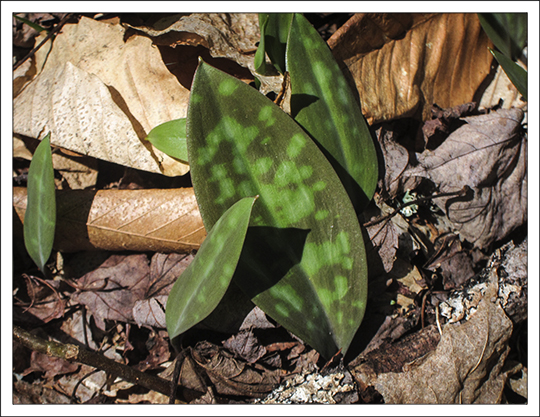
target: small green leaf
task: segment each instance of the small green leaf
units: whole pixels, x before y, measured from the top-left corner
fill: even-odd
[[[268,14],[264,13],[259,13],[258,18],[259,22],[260,38],[259,44],[254,58],[254,70],[260,74],[266,74],[266,62],[265,55],[266,51],[265,44],[265,37],[264,35],[268,21]]]
[[[44,274],[45,273],[44,266],[51,253],[54,239],[56,219],[56,207],[54,174],[50,144],[50,132],[41,142],[36,149],[31,162],[28,174],[27,197],[27,207],[24,222],[24,239],[26,248],[30,256]]]
[[[166,307],[166,325],[171,340],[180,335],[205,318],[216,308],[228,288],[239,259],[244,242],[253,204],[257,197],[250,197],[242,199],[231,206],[215,224],[205,239],[193,261],[177,280],[170,291]]]
[[[294,118],[324,150],[327,157],[340,177],[357,211],[362,211],[373,197],[378,179],[378,167],[376,151],[371,133],[358,104],[345,78],[326,43],[305,17],[295,13],[291,26],[287,46],[287,67],[291,80],[291,114]]]
[[[46,31],[46,29],[39,25],[33,22],[32,22],[25,18],[15,15],[14,16],[15,18],[20,21],[26,24],[37,31],[38,33],[44,31]]]
[[[528,76],[527,71],[506,56],[499,52],[493,50],[489,48],[490,51],[504,70],[510,80],[522,95],[526,102],[527,100],[528,82],[527,78]]]
[[[293,14],[289,13],[259,13],[259,22],[261,37],[259,48],[256,55],[254,64],[257,72],[264,73],[264,52],[266,52],[277,70],[282,74],[285,72],[285,59],[286,45],[290,26]],[[259,63],[260,70],[256,68]],[[262,58],[262,64],[260,61]]]
[[[509,58],[514,61],[518,60],[521,56],[523,49],[527,43],[527,13],[478,13],[479,19],[484,30],[497,49]]]
[[[182,118],[166,122],[157,126],[151,130],[146,139],[152,143],[156,148],[170,156],[187,163],[188,159],[186,140],[186,118]]]
[[[193,185],[205,227],[210,229],[224,212],[240,198],[252,195],[260,196],[253,211],[243,250],[233,280],[264,312],[316,349],[328,359],[339,350],[346,351],[363,318],[367,294],[367,266],[362,234],[354,209],[338,176],[319,148],[296,122],[270,100],[251,87],[201,61],[193,81],[187,119],[187,139]]]

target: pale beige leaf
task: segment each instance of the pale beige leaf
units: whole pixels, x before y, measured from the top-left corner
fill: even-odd
[[[488,75],[493,58],[487,49],[491,44],[481,27],[476,14],[390,14],[370,13],[357,15],[328,40],[335,57],[343,62],[357,87],[363,112],[370,124],[402,117],[418,117],[428,121],[432,104],[445,108],[472,101],[477,90]]]
[[[32,83],[38,84],[37,91],[50,81],[41,80],[48,72],[62,67],[68,62],[83,71],[97,76],[107,87],[114,102],[127,119],[129,126],[118,130],[111,147],[134,137],[142,144],[144,139],[151,129],[159,124],[186,116],[189,93],[168,70],[157,47],[153,45],[151,40],[143,36],[133,36],[125,40],[125,28],[118,24],[99,22],[82,16],[80,23],[65,25],[60,34],[56,38],[49,54],[50,43],[45,44],[36,54],[36,64],[38,74]],[[187,166],[169,157],[145,143],[149,148],[151,157],[156,161],[152,165],[141,169],[173,176],[185,174],[188,170]],[[31,95],[23,99],[28,105],[37,106],[54,106],[58,103],[49,103],[32,99],[32,94],[25,89],[17,99],[22,99],[21,95]],[[88,121],[102,118],[99,107],[86,107]],[[26,125],[28,121],[20,118],[14,122],[15,131],[37,129]],[[95,140],[92,134],[83,130],[77,142]],[[58,133],[53,131],[51,142],[62,139]],[[81,116],[74,111],[71,115],[76,120]],[[40,139],[47,132],[32,136]],[[77,95],[81,94],[84,90],[76,90]],[[54,109],[47,114],[63,110]],[[26,110],[27,114],[37,110]],[[42,41],[40,36],[36,42]]]
[[[142,170],[160,173],[160,167],[151,152],[144,145],[136,134],[128,117],[115,103],[107,86],[96,76],[82,70],[68,62],[64,65],[48,69],[40,74],[14,101],[14,131],[18,134],[40,139],[51,132],[51,144],[97,158]]]
[[[199,248],[206,235],[192,188],[179,189],[117,190],[103,190],[97,191],[87,190],[57,191],[57,226],[54,247],[59,250],[70,252],[97,249],[115,251],[124,250],[187,253]],[[14,187],[14,209],[22,224],[26,207],[26,188]]]

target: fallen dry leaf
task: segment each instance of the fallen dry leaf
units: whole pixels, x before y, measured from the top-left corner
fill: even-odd
[[[134,311],[137,302],[168,294],[173,284],[189,264],[192,259],[191,255],[168,254],[155,254],[152,259],[152,264],[167,264],[167,268],[159,267],[151,267],[145,254],[123,256],[119,255],[112,255],[97,269],[85,275],[77,280],[78,291],[72,296],[72,300],[84,304],[93,315],[99,328],[105,329],[104,320],[116,320],[129,323],[135,322]],[[137,312],[138,324],[150,326],[156,324],[154,316],[150,312],[142,313],[140,307]],[[162,270],[161,275],[155,275],[156,270]]]
[[[403,177],[421,176],[429,179],[438,186],[440,192],[455,192],[466,186],[471,188],[474,192],[473,198],[442,197],[433,200],[447,215],[459,235],[481,249],[500,239],[525,222],[527,218],[527,140],[523,133],[522,126],[523,110],[515,109],[502,109],[488,114],[463,118],[467,123],[454,132],[434,151],[427,150],[417,155],[418,166],[407,170]]]
[[[353,79],[359,94],[363,113],[370,124],[405,117],[416,116],[429,120],[431,106],[435,103],[444,108],[472,101],[477,90],[489,73],[493,59],[487,48],[492,45],[482,28],[476,14],[396,14],[367,13],[356,15],[330,38],[328,43],[338,61],[342,61]]]
[[[167,156],[143,140],[151,130],[159,124],[186,116],[189,93],[168,70],[157,48],[153,47],[151,40],[143,36],[133,36],[124,41],[125,29],[121,25],[99,22],[82,16],[78,24],[67,24],[56,37],[49,54],[50,42],[46,43],[36,54],[37,76],[14,98],[14,132],[40,140],[51,130],[51,143],[74,151],[131,167],[172,176],[186,174],[188,166]]]
[[[490,297],[497,297],[497,284],[492,282],[478,308],[477,312],[464,324],[448,324],[443,327],[443,333],[436,349],[403,369],[400,373],[390,372],[377,375],[372,383],[383,396],[386,403],[423,404],[450,404],[465,403],[490,404],[499,403],[507,376],[502,370],[503,365],[509,351],[508,342],[512,332],[512,323],[498,302],[492,302]]]
[[[199,248],[206,235],[192,188],[174,189],[120,190],[69,190],[57,192],[57,222],[54,248],[68,252],[99,249],[115,251],[124,250],[186,253]],[[23,224],[26,207],[26,188],[14,186],[14,210]]]

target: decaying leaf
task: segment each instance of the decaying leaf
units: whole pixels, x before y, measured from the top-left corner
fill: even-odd
[[[403,176],[421,176],[429,179],[438,186],[440,192],[455,192],[466,186],[474,190],[474,196],[470,198],[443,197],[433,200],[447,215],[459,235],[479,248],[485,248],[492,243],[503,238],[527,220],[527,140],[522,131],[521,122],[523,118],[523,110],[515,109],[503,109],[484,115],[463,118],[467,123],[453,133],[434,151],[427,150],[417,156],[418,166],[407,171]]]
[[[155,254],[150,266],[146,254],[124,256],[114,254],[109,258],[97,269],[76,280],[79,291],[72,296],[73,300],[85,305],[93,315],[98,326],[103,329],[105,328],[104,320],[116,320],[131,323],[136,322],[139,326],[143,325],[160,327],[159,316],[155,313],[159,307],[160,296],[167,295],[176,279],[192,260],[192,255],[167,254]],[[155,300],[156,303],[136,304],[145,300]],[[157,271],[162,271],[156,276]]]
[[[492,44],[482,29],[476,14],[396,14],[367,13],[356,15],[333,35],[328,42],[336,58],[344,63],[351,75],[358,90],[363,112],[370,124],[402,117],[418,116],[425,120],[429,119],[431,106],[435,103],[444,108],[472,101],[477,89],[489,73],[493,59],[487,48]]]
[[[497,283],[491,282],[476,312],[468,322],[461,324],[448,324],[444,326],[440,342],[435,350],[408,366],[400,373],[391,372],[379,374],[374,381],[374,386],[383,396],[386,403],[433,404],[478,403],[499,403],[507,376],[502,370],[503,365],[509,350],[507,342],[512,332],[512,324],[497,301],[492,302],[491,298],[497,295]]]
[[[206,236],[192,187],[181,189],[115,190],[69,190],[57,192],[57,226],[54,247],[59,250],[69,252],[100,249],[113,251],[124,250],[186,253],[198,248]],[[26,207],[26,188],[14,187],[14,208],[22,223]]]
[[[186,165],[172,159],[143,141],[149,131],[156,126],[167,121],[185,117],[189,93],[167,69],[157,48],[153,47],[150,39],[142,36],[135,36],[124,41],[125,30],[121,25],[105,23],[82,17],[79,23],[65,25],[61,33],[56,36],[52,49],[49,42],[36,53],[37,76],[14,98],[14,132],[31,137],[41,139],[45,131],[52,130],[53,144],[81,153],[136,168],[172,176],[185,174],[189,169]]]
[[[231,354],[215,345],[208,342],[199,342],[193,350],[192,355],[197,364],[204,369],[214,385],[217,392],[223,395],[239,395],[244,396],[257,397],[272,390],[280,381],[284,371],[278,370],[270,370],[258,365],[251,366],[245,363],[234,359]]]

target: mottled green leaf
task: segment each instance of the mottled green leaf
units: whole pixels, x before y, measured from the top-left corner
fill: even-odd
[[[51,253],[54,239],[56,220],[56,207],[54,174],[50,144],[50,132],[41,142],[36,149],[31,161],[28,174],[27,195],[27,207],[24,220],[24,240],[26,248],[30,256],[41,270],[45,273],[44,266]]]
[[[299,125],[270,100],[251,87],[201,61],[196,72],[191,92],[187,121],[188,148],[193,185],[205,227],[209,229],[234,202],[245,196],[260,195],[253,211],[243,251],[233,280],[266,313],[319,351],[324,357],[329,358],[340,349],[346,351],[363,317],[367,292],[367,274],[365,253],[362,235],[353,206],[335,171],[319,149]]]
[[[527,102],[528,81],[527,78],[528,76],[527,71],[506,56],[499,52],[490,49],[490,51],[494,56],[505,72],[510,80],[522,95]]]
[[[345,78],[327,45],[303,15],[295,14],[291,25],[287,47],[287,67],[291,80],[291,114],[294,118],[324,150],[327,157],[340,177],[356,209],[360,212],[366,207],[373,195],[378,181],[378,170],[377,155],[371,134],[357,102]]]
[[[293,14],[289,13],[259,13],[259,24],[261,35],[259,46],[256,55],[254,64],[257,72],[264,73],[265,69],[264,64],[264,53],[266,52],[277,70],[282,74],[285,72],[285,57],[287,38]]]
[[[157,126],[151,130],[146,139],[152,143],[156,148],[170,156],[178,159],[184,162],[188,161],[186,138],[186,118],[182,118],[166,122]]]
[[[171,340],[178,336],[208,316],[216,307],[226,292],[235,271],[245,238],[254,201],[258,197],[246,197],[232,205],[215,224],[204,241],[193,261],[177,280],[170,291],[166,308],[166,325]]]
[[[496,47],[501,52],[509,58],[514,61],[520,58],[524,47],[527,43],[527,13],[478,13],[479,19],[484,30]]]

